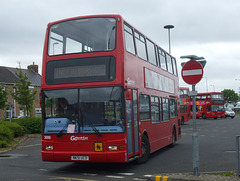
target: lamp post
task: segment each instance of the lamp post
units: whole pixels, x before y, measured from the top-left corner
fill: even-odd
[[[208,88],[207,77],[202,77],[206,79],[206,92],[208,92]]]
[[[238,95],[240,98],[240,88],[239,86]],[[237,81],[240,81],[239,77],[238,79],[234,79]]]
[[[169,54],[171,54],[171,49],[170,36],[170,29],[173,29],[175,27],[172,25],[165,25],[164,28],[167,29],[168,29],[168,33],[169,43]]]
[[[214,93],[215,91],[215,85],[209,85],[213,87]]]

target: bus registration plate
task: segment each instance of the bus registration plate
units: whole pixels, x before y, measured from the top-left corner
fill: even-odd
[[[89,156],[78,156],[74,155],[76,156],[71,156],[71,160],[87,160],[85,161],[89,160]]]

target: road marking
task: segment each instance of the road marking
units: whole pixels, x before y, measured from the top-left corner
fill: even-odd
[[[148,178],[146,179],[137,178],[133,178],[134,181],[148,181],[149,179]]]
[[[46,169],[39,169],[37,170],[44,171],[49,171]]]
[[[119,175],[130,176],[134,175],[136,173],[118,173]]]
[[[105,176],[108,178],[121,179],[125,178],[126,177],[120,176],[109,175]]]
[[[97,176],[98,174],[89,173],[85,173],[82,175],[89,176]]]
[[[75,181],[99,181],[97,180],[92,180],[79,178],[65,177],[52,177],[49,179],[54,180],[61,180],[70,181],[68,180]]]
[[[40,146],[42,144],[34,144],[32,145],[26,145],[21,147],[29,147]]]
[[[236,150],[226,150],[223,152],[230,153],[236,153]]]

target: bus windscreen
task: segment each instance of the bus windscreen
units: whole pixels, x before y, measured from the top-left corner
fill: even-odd
[[[106,18],[108,17],[103,18],[97,17],[99,18],[90,18],[70,20],[55,24],[50,27],[49,41],[48,48],[48,56],[59,55],[77,53],[91,52],[106,51],[114,50],[116,42],[116,18]]]

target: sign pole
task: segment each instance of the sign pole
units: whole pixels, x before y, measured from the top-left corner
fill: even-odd
[[[198,140],[198,136],[196,120],[196,95],[194,95],[192,96],[193,104],[193,133],[192,137],[193,147],[193,175],[195,176],[199,176],[199,153]],[[194,93],[195,89],[195,85],[196,84],[192,85],[192,90]]]
[[[191,94],[188,95],[191,96],[192,96],[193,104],[193,108],[192,106],[193,112],[193,127],[192,142],[193,150],[192,154],[193,162],[193,175],[195,176],[199,176],[199,155],[198,136],[197,128],[196,115],[196,98],[197,92],[195,91],[195,87],[198,82],[202,79],[203,73],[203,69],[206,63],[206,60],[198,61],[196,60],[200,60],[205,58],[203,57],[199,57],[195,55],[185,55],[187,56],[182,56],[179,58],[187,58],[191,60],[185,63],[182,63],[183,68],[182,69],[182,77],[185,82],[191,85],[192,85],[192,90]]]

